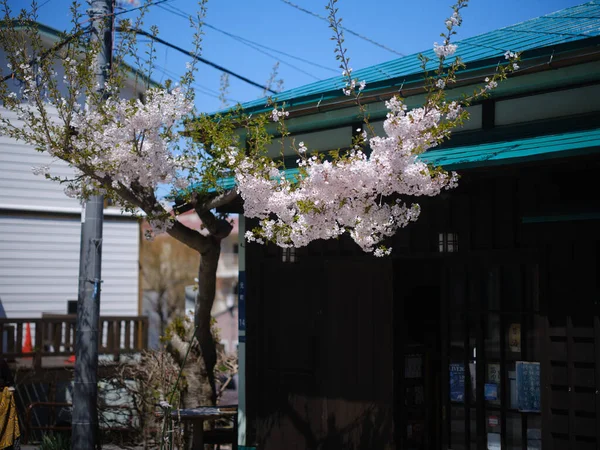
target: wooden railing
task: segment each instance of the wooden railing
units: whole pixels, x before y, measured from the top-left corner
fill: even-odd
[[[5,358],[33,357],[33,367],[41,367],[42,356],[69,356],[75,353],[75,335],[76,315],[57,315],[43,314],[41,319],[10,318],[0,319],[0,353]],[[148,318],[144,316],[101,316],[99,322],[99,354],[111,354],[117,358],[120,354],[135,353],[147,348],[148,340]],[[31,351],[27,351],[27,327],[28,323],[31,337]]]

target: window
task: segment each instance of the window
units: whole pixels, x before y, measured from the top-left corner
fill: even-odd
[[[458,252],[458,234],[450,232],[440,232],[438,236],[438,247],[440,253],[451,252]]]
[[[296,249],[293,247],[288,247],[290,248],[286,248],[282,249],[282,262],[287,263],[295,263],[297,259],[296,258]]]

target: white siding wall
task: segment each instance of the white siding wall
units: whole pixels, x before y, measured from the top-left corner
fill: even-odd
[[[8,317],[40,317],[42,312],[55,313],[67,313],[67,300],[77,300],[79,253],[81,223],[78,217],[46,217],[39,215],[4,214],[0,213],[0,300]],[[139,227],[136,221],[107,219],[104,223],[103,243],[101,315],[138,315]]]
[[[65,162],[56,159],[44,152],[39,152],[30,146],[12,139],[5,136],[0,136],[0,209],[22,208],[57,211],[63,211],[70,210],[74,212],[81,209],[79,201],[75,199],[67,197],[64,193],[65,186],[47,179],[43,176],[35,175],[32,171],[32,167],[49,166],[51,175],[70,177],[75,173]],[[0,116],[12,118],[13,114],[8,113],[4,108],[0,107]]]
[[[32,167],[49,166],[51,175],[71,177],[74,171],[65,163],[22,143],[0,136],[0,315],[4,311],[8,317],[40,317],[43,312],[56,313],[67,313],[67,300],[77,300],[80,235],[80,204],[78,200],[69,198],[64,194],[64,186],[33,174]],[[101,315],[138,315],[139,239],[139,226],[137,221],[131,218],[107,218],[119,215],[118,211],[105,211],[102,274]],[[139,95],[131,79],[122,94],[128,98]],[[0,116],[12,119],[12,123],[19,126],[15,116],[0,106]],[[18,80],[9,81],[9,88],[17,92],[21,86]],[[5,70],[7,61],[4,54],[0,51],[0,66]],[[62,79],[62,67],[57,63],[58,80]]]

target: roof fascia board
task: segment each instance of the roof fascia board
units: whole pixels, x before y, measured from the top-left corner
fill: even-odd
[[[594,61],[560,67],[558,62],[543,65],[544,70],[530,71],[526,69],[518,76],[511,77],[503,82],[492,94],[491,98],[498,99],[513,96],[531,95],[536,92],[561,88],[565,88],[565,79],[570,86],[580,84],[600,81],[600,52]],[[347,125],[361,121],[359,108],[347,101],[337,107],[333,104],[326,104],[317,108],[306,108],[306,110],[296,110],[290,113],[290,117],[286,120],[287,128],[290,133],[297,133]],[[398,93],[398,89],[381,91],[373,101],[365,105],[371,120],[382,120],[388,112],[383,101]],[[447,91],[449,100],[460,98],[462,94],[471,93],[475,84],[467,84]],[[415,107],[421,104],[426,96],[421,92],[406,96],[405,101],[408,107]],[[277,136],[277,128],[273,124],[268,130]],[[479,81],[485,73],[476,77]]]

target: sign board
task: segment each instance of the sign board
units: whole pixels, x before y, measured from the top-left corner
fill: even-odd
[[[450,400],[454,402],[464,402],[465,388],[465,374],[464,365],[461,363],[451,363],[449,366],[450,390]]]
[[[522,412],[540,412],[540,362],[530,362],[516,361],[516,376],[517,398],[518,410]]]
[[[485,400],[494,401],[498,399],[498,385],[493,383],[486,383],[484,386],[484,394]]]
[[[241,332],[246,330],[245,298],[246,284],[246,276],[245,271],[239,271],[238,278],[238,328]]]

